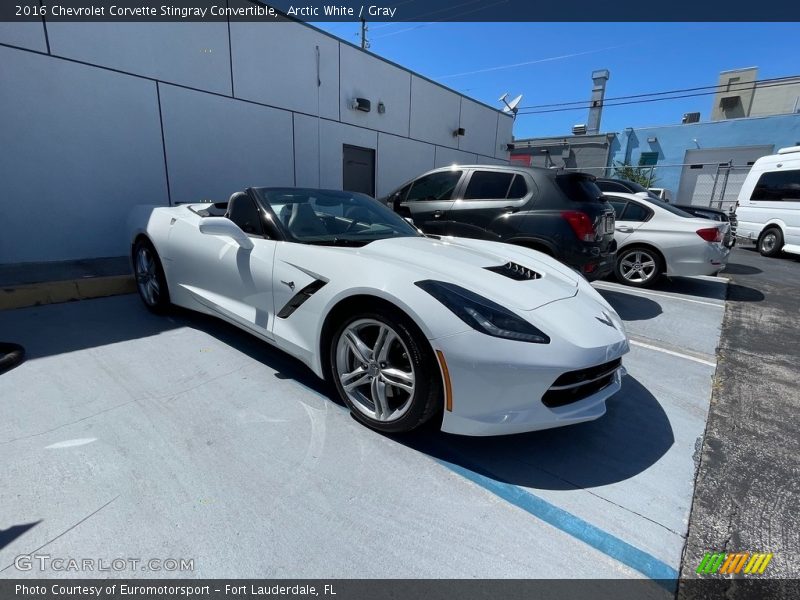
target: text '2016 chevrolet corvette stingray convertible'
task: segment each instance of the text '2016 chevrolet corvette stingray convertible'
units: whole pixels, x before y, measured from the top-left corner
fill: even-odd
[[[578,273],[539,252],[505,244],[470,239],[426,237],[406,221],[367,195],[340,191],[288,188],[251,188],[233,195],[227,203],[137,207],[131,215],[132,257],[138,290],[146,306],[157,313],[173,304],[223,318],[305,362],[318,376],[330,380],[355,417],[366,425],[384,432],[409,431],[435,418],[445,432],[469,435],[511,434],[593,420],[605,414],[605,401],[620,389],[624,372],[620,359],[629,349],[622,321],[608,303]]]

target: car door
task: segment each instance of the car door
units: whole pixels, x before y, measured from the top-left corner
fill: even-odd
[[[258,334],[269,337],[274,313],[272,289],[272,274],[276,240],[267,238],[260,211],[251,195],[244,192],[233,196],[228,209],[228,217],[253,240],[253,247],[248,250],[229,237],[201,233],[196,224],[181,220],[176,221],[170,232],[171,260],[181,263],[181,280],[176,282],[192,295],[194,299],[212,311]]]
[[[443,229],[447,235],[484,239],[498,241],[508,238],[518,230],[518,220],[509,218],[529,202],[531,195],[531,187],[523,175],[512,170],[488,170],[474,169],[469,171],[461,192],[445,215]]]
[[[397,211],[401,216],[410,217],[416,226],[426,233],[440,235],[444,234],[444,225],[447,213],[453,204],[456,192],[464,175],[464,169],[448,169],[427,174],[415,180],[411,185],[403,201],[399,203]]]
[[[619,247],[623,246],[633,234],[637,232],[653,215],[653,211],[646,207],[643,203],[612,195],[608,195],[608,200],[615,212],[615,239]]]

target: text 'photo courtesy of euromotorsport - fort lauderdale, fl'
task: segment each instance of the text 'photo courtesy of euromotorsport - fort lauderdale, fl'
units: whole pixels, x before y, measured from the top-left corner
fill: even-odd
[[[532,600],[794,600],[800,597],[800,408],[800,313],[800,2],[791,3],[478,0],[314,1],[194,0],[16,0],[0,6],[0,600],[267,600]]]

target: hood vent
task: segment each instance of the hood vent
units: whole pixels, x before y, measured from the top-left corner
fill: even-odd
[[[486,267],[486,269],[517,281],[522,281],[533,280],[541,278],[540,274],[528,268],[512,262],[509,262],[503,265],[494,267]]]

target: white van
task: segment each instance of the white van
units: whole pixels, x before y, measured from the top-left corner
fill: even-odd
[[[737,237],[756,243],[761,254],[765,256],[777,256],[781,251],[794,254],[800,254],[800,146],[779,149],[778,154],[762,157],[755,162],[740,191],[737,202],[736,215],[738,219]]]

